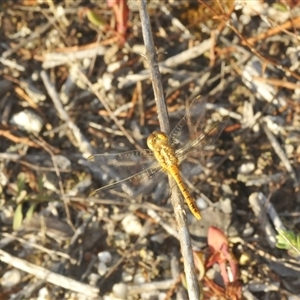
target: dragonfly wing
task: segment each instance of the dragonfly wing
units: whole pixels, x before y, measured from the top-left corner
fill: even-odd
[[[205,125],[204,118],[205,112],[206,98],[202,97],[196,97],[192,102],[188,109],[186,114],[179,122],[171,132],[169,138],[170,143],[177,149],[184,147],[188,142],[197,138],[199,133],[203,132]]]
[[[199,158],[206,157],[208,152],[213,150],[216,141],[226,126],[228,122],[228,118],[226,117],[221,120],[222,121],[215,122],[204,128],[202,133],[200,133],[196,139],[192,140],[181,148],[176,151],[176,154],[179,158],[179,162],[187,159],[191,161],[199,162]]]
[[[221,121],[215,122],[213,123],[209,126],[205,128],[205,138],[204,136],[205,143],[204,148],[203,146],[204,151],[210,151],[215,144],[217,139],[218,139],[221,134],[226,127],[228,123],[229,118],[228,117],[224,117]],[[197,141],[196,139],[196,143],[197,145]]]
[[[91,167],[94,170],[92,171],[97,173],[97,177],[101,179],[105,185],[112,180],[110,179],[114,179],[114,181],[118,181],[123,180],[147,169],[155,166],[156,162],[154,158],[151,150],[138,151],[130,151],[117,154],[96,154],[89,157],[88,160],[92,162]]]
[[[184,160],[183,161],[180,165],[181,172],[183,176],[183,178],[189,179],[189,180],[200,175],[201,173],[205,171],[205,166],[199,162],[199,157],[197,158],[193,158],[189,156],[189,157]]]
[[[96,193],[103,199],[108,199],[112,200],[118,198],[126,198],[130,200],[136,199],[139,195],[147,196],[151,196],[156,195],[154,201],[161,200],[157,195],[158,195],[162,196],[162,191],[166,191],[166,180],[165,182],[166,175],[159,166],[156,168],[149,168],[138,173],[132,176],[116,182],[110,184],[96,190],[94,193]],[[164,182],[164,187],[160,186]]]
[[[180,165],[181,174],[184,176],[182,177],[191,181],[189,182],[195,182],[193,179],[203,173],[207,174],[206,161],[209,152],[212,152],[216,140],[220,135],[226,126],[228,122],[228,118],[224,118],[221,122],[217,122],[206,128],[202,135],[199,135],[197,140],[191,141],[191,143],[184,147],[176,151],[176,154],[179,159]]]
[[[146,150],[142,151],[130,151],[117,154],[97,154],[92,156],[87,160],[93,162],[92,169],[100,174],[105,186],[100,188],[95,191],[100,196],[104,198],[114,198],[118,195],[123,198],[126,195],[131,198],[141,194],[148,194],[153,189],[153,185],[157,184],[159,177],[163,176],[161,168],[154,158],[151,150]]]

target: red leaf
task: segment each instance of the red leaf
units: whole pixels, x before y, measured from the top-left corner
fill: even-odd
[[[116,24],[117,22],[116,29],[117,31],[120,35],[122,39],[121,43],[124,43],[125,41],[128,24],[127,19],[128,19],[129,9],[126,0],[107,0],[107,2],[108,6],[112,8],[114,12],[116,19]]]
[[[218,263],[220,267],[220,271],[225,284],[227,285],[229,282],[233,282],[237,279],[237,275],[238,267],[235,259],[229,249],[229,243],[227,238],[221,230],[216,227],[211,226],[208,231],[208,243],[211,253],[211,255],[206,263],[206,267],[211,267],[214,263]],[[232,279],[229,278],[226,265],[229,264]]]

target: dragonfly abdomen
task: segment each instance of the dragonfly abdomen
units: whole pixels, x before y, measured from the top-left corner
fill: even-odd
[[[197,206],[195,201],[189,192],[181,176],[180,171],[178,167],[179,166],[175,164],[171,166],[170,166],[167,171],[168,171],[176,182],[188,206],[191,211],[195,217],[199,220],[201,219],[201,215],[199,210]]]

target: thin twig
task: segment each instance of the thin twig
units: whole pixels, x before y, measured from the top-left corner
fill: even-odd
[[[3,59],[7,59],[10,56],[16,52],[21,48],[27,44],[31,41],[37,39],[39,39],[44,32],[50,28],[52,24],[49,22],[47,23],[42,25],[37,28],[36,29],[30,36],[25,38],[20,41],[20,43],[11,48],[10,48],[2,53],[2,57]],[[53,19],[56,20],[56,18]]]
[[[176,280],[173,289],[177,289],[176,299],[178,300],[181,299],[186,299],[187,297],[187,291],[181,286],[178,287],[178,286],[181,282],[181,277],[180,262],[178,258],[178,256],[177,249],[174,248],[171,252],[171,263],[170,265],[171,269],[171,273],[174,280]],[[171,299],[172,290],[169,290],[166,296],[165,300],[170,299]]]
[[[144,42],[146,49],[146,57],[148,61],[157,108],[157,111],[160,127],[162,131],[168,134],[170,132],[170,128],[166,103],[164,97],[162,84],[152,35],[150,22],[147,10],[147,4],[146,0],[139,0],[139,8],[141,20]],[[182,253],[187,284],[187,288],[190,299],[199,299],[199,295],[200,295],[198,282],[195,273],[191,241],[187,225],[186,216],[183,207],[183,202],[176,188],[172,193],[171,199],[175,214],[175,216],[178,228],[179,237]],[[169,177],[169,182],[170,186],[174,186],[172,178]]]
[[[252,209],[255,215],[261,224],[261,228],[262,228],[265,234],[265,237],[270,247],[273,248],[276,246],[276,233],[268,218],[266,218],[266,205],[268,205],[266,197],[261,193],[252,193],[249,197],[249,202]]]
[[[1,235],[3,236],[1,237],[7,238],[11,239],[11,241],[17,241],[29,247],[36,249],[38,249],[48,254],[52,257],[57,256],[61,257],[68,260],[73,264],[76,264],[76,259],[72,258],[69,254],[56,250],[49,249],[37,243],[33,242],[29,240],[26,240],[20,237],[15,234],[12,234],[3,232]],[[3,245],[3,244],[0,244],[0,249],[5,247]],[[2,242],[4,239],[2,238]]]
[[[158,111],[157,112],[160,126],[162,131],[168,134],[170,131],[170,127],[169,122],[168,113],[164,97],[163,89],[161,81],[161,77],[159,69],[154,45],[149,17],[147,11],[147,5],[146,1],[139,1],[140,7],[140,13],[144,43],[146,48],[146,59],[148,60],[153,89]]]
[[[185,63],[194,59],[202,55],[211,48],[212,43],[212,39],[210,38],[195,46],[194,46],[166,59],[166,60],[158,63],[156,63],[162,73],[166,72],[173,73],[175,72],[178,73],[178,69],[176,72],[174,69],[175,67]],[[148,79],[152,75],[150,70],[143,70],[136,74],[128,74],[122,78],[119,78],[120,83],[119,84],[119,88],[129,87],[137,83],[136,82]]]
[[[58,181],[60,192],[60,194],[64,204],[65,210],[67,216],[67,220],[68,224],[72,227],[73,231],[75,229],[73,224],[72,224],[69,206],[68,207],[69,201],[69,200],[65,193],[63,184],[61,176],[55,156],[49,147],[44,143],[43,143],[37,139],[36,138],[36,142],[47,152],[48,152],[51,157],[52,161]]]
[[[41,71],[41,77],[43,81],[48,93],[52,100],[56,109],[58,112],[60,118],[67,123],[68,127],[72,132],[77,142],[79,149],[83,154],[86,158],[92,155],[93,153],[93,149],[87,140],[82,134],[79,128],[74,123],[70,118],[68,114],[64,108],[61,102],[58,94],[53,85],[50,81],[50,79],[48,75],[45,71]]]
[[[104,107],[110,116],[117,126],[128,140],[129,142],[135,146],[138,150],[142,150],[142,149],[135,141],[132,136],[128,133],[124,127],[115,115],[114,115],[107,102],[106,99],[105,95],[103,91],[98,91],[90,81],[85,74],[85,71],[81,71],[79,67],[73,63],[72,62],[77,60],[75,56],[75,54],[78,54],[77,50],[75,53],[71,52],[66,54],[71,57],[71,63],[69,60],[68,63],[71,67],[73,66],[77,68],[77,73],[81,78],[84,83],[88,86],[98,99]],[[92,57],[94,56],[95,52],[95,46],[98,50],[96,51],[98,55],[100,54],[104,54],[105,50],[105,48],[99,46],[97,41],[93,48],[91,53]],[[45,15],[53,25],[58,31],[65,40],[66,40],[66,38],[65,34],[61,31],[59,27],[55,25],[52,18],[50,18],[46,15]],[[73,132],[73,134],[77,132],[78,131],[74,129],[72,126]],[[59,99],[58,94],[55,98]],[[60,105],[62,109],[64,108]],[[51,99],[54,101],[53,98]],[[56,109],[58,109],[57,106]],[[56,91],[55,92],[57,95]],[[50,93],[49,94],[51,97]]]
[[[1,261],[27,273],[31,274],[37,278],[53,284],[75,292],[80,293],[92,299],[98,297],[100,292],[98,288],[80,282],[69,278],[65,276],[52,272],[44,268],[35,265],[25,260],[15,257],[4,251],[0,249],[0,261]]]
[[[263,125],[263,129],[269,140],[274,150],[280,159],[290,175],[294,182],[294,187],[297,189],[299,189],[299,182],[297,178],[296,174],[287,157],[284,151],[280,146],[278,142],[271,131],[270,131],[265,122],[263,122],[262,125]]]
[[[110,116],[113,121],[114,121],[116,125],[128,140],[131,144],[135,146],[137,150],[143,150],[136,142],[132,136],[131,136],[118,119],[112,111],[109,106],[104,93],[103,91],[97,91],[93,85],[86,76],[79,68],[77,71],[81,78],[84,82],[88,86],[98,99],[104,107]]]

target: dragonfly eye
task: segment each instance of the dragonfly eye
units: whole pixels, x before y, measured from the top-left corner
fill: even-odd
[[[155,133],[152,133],[152,135],[151,133],[147,139],[147,145],[149,148],[149,149],[153,150],[156,138]]]
[[[168,141],[168,137],[167,136],[164,132],[158,131],[154,132],[155,135],[158,140],[164,141]]]
[[[150,134],[147,140],[147,144],[150,149],[152,150],[156,147],[157,143],[161,142],[162,141],[168,141],[168,139],[167,135],[163,132],[157,131],[155,131],[151,134]]]

